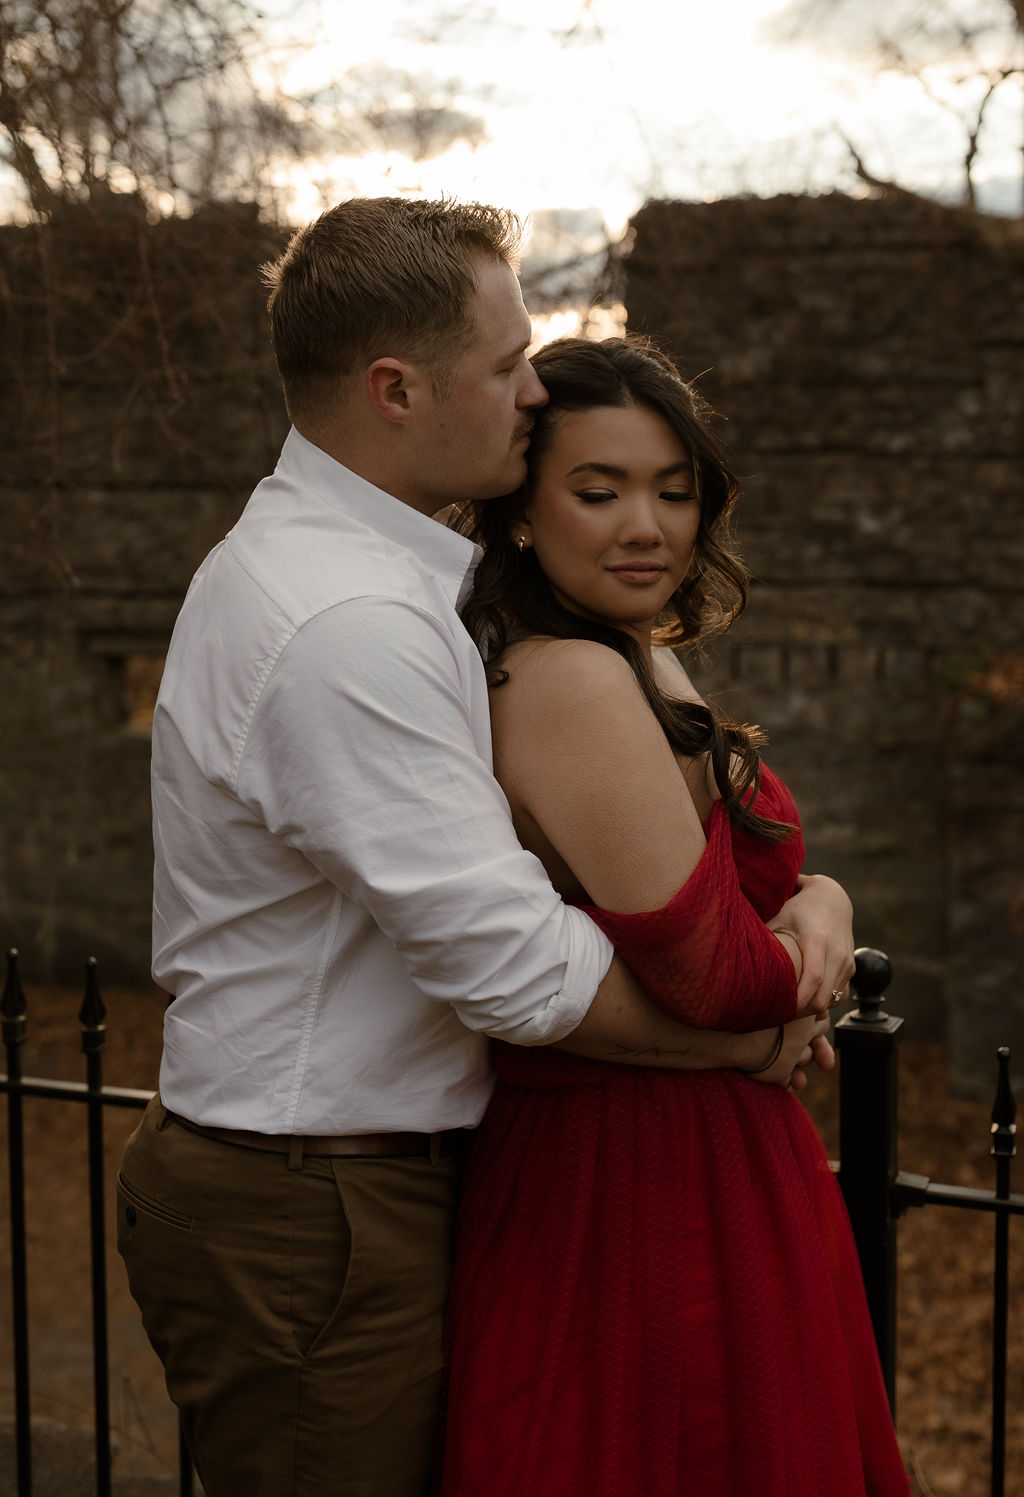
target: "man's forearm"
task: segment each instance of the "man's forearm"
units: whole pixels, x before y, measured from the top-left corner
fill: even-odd
[[[694,1029],[676,1022],[651,1002],[619,957],[614,958],[590,1008],[578,1027],[557,1043],[555,1047],[592,1059],[639,1066],[685,1070],[705,1070],[735,1067],[752,1070],[760,1066],[768,1056],[776,1036],[776,1030],[740,1034]]]

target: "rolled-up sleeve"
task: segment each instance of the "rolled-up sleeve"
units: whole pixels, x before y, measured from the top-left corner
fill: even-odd
[[[388,598],[356,598],[322,612],[291,636],[279,658],[269,661],[238,746],[235,794],[266,826],[368,914],[401,955],[411,979],[425,996],[451,1004],[467,1028],[523,1045],[549,1043],[570,1033],[585,1015],[611,960],[612,946],[591,920],[559,899],[538,860],[522,849],[515,835],[507,803],[479,749],[479,725],[472,722],[465,655],[442,622],[420,606]]]

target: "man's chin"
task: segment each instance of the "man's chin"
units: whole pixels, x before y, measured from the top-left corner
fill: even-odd
[[[515,454],[506,468],[505,472],[500,481],[501,486],[493,489],[486,497],[498,497],[513,493],[524,484],[527,474],[527,465],[525,457]]]
[[[464,491],[461,497],[463,501],[479,502],[502,497],[512,494],[522,487],[527,475],[527,465],[524,457],[514,454],[506,463],[504,469],[494,473],[489,480],[481,480],[474,491]]]

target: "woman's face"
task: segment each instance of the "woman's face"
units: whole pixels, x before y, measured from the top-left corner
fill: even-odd
[[[690,568],[701,512],[690,456],[666,420],[646,407],[601,408],[558,416],[550,446],[538,461],[524,522],[515,527],[535,549],[539,563],[561,604],[574,613],[623,627],[649,648],[652,625]]]

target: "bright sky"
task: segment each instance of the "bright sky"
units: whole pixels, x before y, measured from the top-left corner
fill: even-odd
[[[355,69],[378,66],[422,78],[420,102],[447,104],[483,119],[487,135],[474,146],[461,142],[435,159],[415,163],[380,149],[357,159],[347,149],[325,150],[315,170],[293,184],[292,217],[303,219],[352,191],[370,194],[410,190],[498,201],[525,215],[542,208],[597,209],[614,233],[650,195],[697,198],[855,187],[837,125],[846,132],[874,172],[929,191],[957,191],[963,129],[910,79],[873,76],[851,53],[824,55],[811,45],[771,45],[762,25],[783,7],[777,0],[526,0],[454,4],[415,0],[266,0],[263,9],[281,31],[303,42],[279,75],[289,95],[315,90]],[[1019,212],[1021,89],[1010,84],[992,107],[976,172],[984,206]],[[337,114],[326,108],[322,117],[330,132]],[[994,195],[999,180],[1007,183],[1001,200]]]

